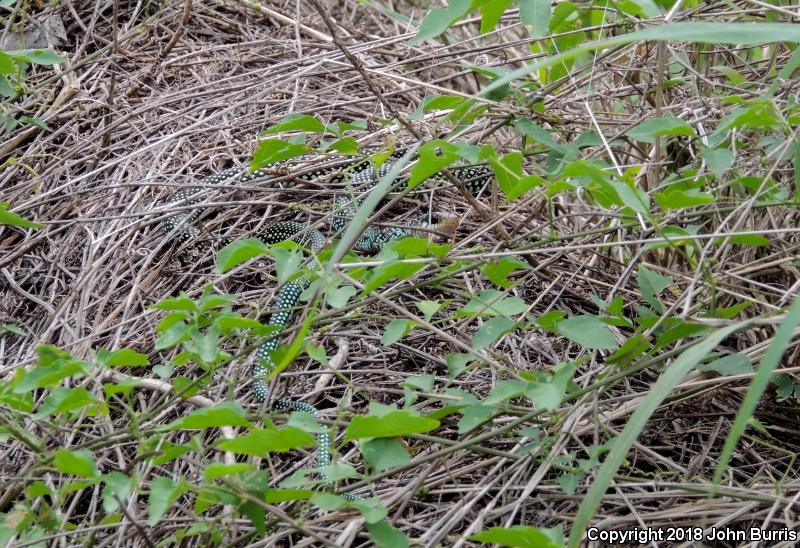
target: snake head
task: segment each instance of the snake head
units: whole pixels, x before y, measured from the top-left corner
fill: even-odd
[[[437,216],[433,228],[438,232],[440,232],[449,237],[455,233],[460,224],[460,219],[456,216]]]

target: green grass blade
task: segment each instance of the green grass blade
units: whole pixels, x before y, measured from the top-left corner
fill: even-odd
[[[586,527],[599,505],[613,477],[639,434],[654,411],[691,369],[698,365],[722,340],[749,322],[740,322],[712,332],[701,341],[684,351],[675,361],[668,365],[656,383],[631,417],[622,433],[614,442],[605,461],[599,471],[596,478],[580,506],[571,530],[568,543],[569,547],[576,547],[581,545]]]
[[[713,479],[714,484],[719,484],[725,469],[739,440],[744,432],[748,422],[760,399],[768,385],[773,372],[791,341],[794,331],[800,323],[800,299],[796,299],[773,337],[771,342],[760,362],[759,366],[736,416],[734,423],[726,439]]]
[[[782,42],[800,43],[800,25],[777,23],[734,23],[687,22],[661,25],[624,35],[582,45],[557,55],[550,56],[510,72],[494,81],[477,94],[483,97],[515,80],[574,58],[580,54],[638,42],[683,41],[698,43],[718,44],[753,45],[765,43]]]
[[[398,176],[416,153],[419,143],[409,148],[403,156],[394,163],[390,169],[370,191],[350,221],[330,259],[325,272],[325,280],[329,279],[333,266],[341,260],[367,225],[369,217],[390,190]],[[319,287],[325,287],[324,282]]]

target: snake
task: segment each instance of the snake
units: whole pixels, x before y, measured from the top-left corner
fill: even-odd
[[[405,154],[405,148],[396,150],[377,168],[368,158],[346,157],[334,167],[323,167],[286,178],[279,172],[290,172],[299,165],[307,165],[314,157],[306,156],[269,164],[255,170],[237,166],[209,175],[201,180],[200,184],[179,189],[168,197],[165,205],[196,206],[207,198],[209,187],[226,183],[249,184],[281,181],[281,188],[291,188],[296,184],[324,178],[332,185],[345,182],[348,177],[351,188],[362,189],[366,193],[391,171],[394,162]],[[289,325],[293,311],[302,293],[312,282],[305,274],[284,284],[278,289],[267,325],[278,328],[275,332],[260,342],[255,351],[255,362],[252,369],[252,390],[257,400],[264,405],[269,397],[269,386],[265,378],[274,367],[271,355],[278,346],[282,330]],[[291,220],[274,222],[253,235],[268,246],[285,241],[293,241],[308,250],[315,256],[323,250],[328,239],[320,230],[309,228],[301,222]],[[408,236],[416,235],[422,230],[446,230],[445,223],[418,219],[407,225],[387,227],[368,225],[352,248],[364,252],[376,252],[389,242]],[[163,229],[167,238],[186,244],[196,239],[200,232],[194,223],[204,211],[199,205],[168,217],[163,223]],[[487,164],[450,166],[449,173],[458,180],[473,194],[478,195],[493,178],[493,172]],[[322,469],[332,463],[331,437],[327,431],[316,433],[315,463],[322,481],[330,489],[335,488]],[[354,200],[340,194],[334,201],[335,212],[330,225],[335,235],[344,229],[363,199]],[[307,413],[319,421],[320,413],[316,407],[308,403],[292,399],[280,399],[270,403],[274,411],[295,411]],[[436,183],[445,182],[446,176],[440,172],[428,178]],[[349,500],[358,500],[357,496],[346,493],[340,495]],[[393,182],[393,188],[397,188],[405,182],[401,178]],[[314,270],[316,263],[314,258],[308,265],[308,270]]]

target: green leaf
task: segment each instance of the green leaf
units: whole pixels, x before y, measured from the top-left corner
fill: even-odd
[[[415,303],[416,306],[420,311],[423,315],[426,321],[430,321],[434,314],[439,311],[442,307],[447,305],[444,303],[440,303],[436,301],[428,300],[424,300]]]
[[[519,10],[519,14],[522,22],[532,27],[532,36],[535,38],[541,38],[547,35],[550,23],[552,13],[551,0],[518,0]]]
[[[662,275],[652,271],[640,265],[638,269],[638,273],[637,277],[643,299],[655,310],[659,313],[663,313],[663,306],[658,298],[663,290],[670,286],[673,282],[671,277]]]
[[[496,156],[496,153],[492,145],[486,144],[480,147],[466,143],[460,142],[452,142],[460,157],[470,163],[478,163],[483,159],[492,155]]]
[[[538,382],[530,382],[525,388],[525,395],[533,403],[535,408],[550,411],[557,409],[560,405],[565,393],[564,388],[552,383]]]
[[[475,404],[467,407],[462,413],[462,417],[458,423],[458,430],[459,434],[465,434],[489,420],[490,420],[497,410],[495,406]]]
[[[156,342],[155,349],[160,350],[172,347],[184,341],[189,337],[188,328],[186,324],[182,322],[174,324],[162,331]]]
[[[281,161],[303,155],[307,150],[307,146],[303,144],[297,144],[291,143],[278,139],[267,139],[259,143],[253,157],[250,167],[253,172]]]
[[[95,460],[91,452],[87,450],[70,450],[62,447],[56,450],[53,459],[53,465],[55,469],[63,473],[83,477],[94,477],[98,476]]]
[[[265,502],[272,504],[283,502],[303,500],[309,500],[314,493],[314,491],[303,489],[280,489],[272,488],[267,493],[265,497]]]
[[[519,525],[508,528],[498,527],[493,527],[487,530],[472,536],[470,540],[486,543],[495,544],[500,544],[517,548],[561,548],[561,544],[554,541],[551,536],[539,528]]]
[[[300,131],[320,133],[325,131],[325,127],[316,117],[309,115],[297,114],[293,114],[286,117],[277,124],[271,126],[260,134],[264,135],[278,133],[288,131]]]
[[[49,131],[50,129],[46,122],[40,118],[34,117],[24,116],[20,117],[19,121],[26,124],[31,125],[40,129]]]
[[[776,392],[776,400],[779,402],[785,402],[791,399],[795,400],[793,403],[800,401],[800,384],[797,384],[792,377],[786,374],[781,374],[773,377],[773,382]]]
[[[548,131],[542,128],[530,119],[519,119],[515,121],[515,126],[518,131],[535,142],[549,149],[561,152],[565,151],[566,147],[558,143]]]
[[[37,348],[39,356],[39,364],[31,370],[19,369],[16,374],[11,384],[15,394],[21,394],[39,388],[54,386],[64,379],[75,376],[83,376],[87,370],[87,364],[65,352],[47,345],[42,345]]]
[[[680,340],[684,341],[702,334],[706,332],[706,327],[701,324],[696,324],[680,321],[659,335],[654,346],[655,351],[667,346],[672,343]],[[669,324],[672,320],[668,320],[665,324]]]
[[[218,447],[225,451],[230,451],[235,453],[262,456],[267,453],[274,452],[286,452],[298,448],[313,445],[315,441],[313,436],[302,430],[292,427],[288,427],[280,430],[266,429],[252,429],[248,434],[229,440],[225,440],[218,443]]]
[[[446,111],[456,109],[465,103],[468,99],[458,96],[430,96],[423,99],[415,111],[408,117],[412,120],[422,120],[425,112],[434,111]]]
[[[765,179],[762,177],[748,176],[737,179],[736,182],[743,186],[753,195],[758,194],[758,199],[760,202],[771,201],[782,201],[787,199],[788,193],[773,179]]]
[[[392,279],[404,280],[408,279],[425,267],[424,263],[407,263],[391,261],[376,267],[361,293],[365,295],[370,293]]]
[[[617,4],[623,12],[644,19],[657,17],[662,13],[657,4],[652,0],[622,0]]]
[[[346,432],[345,441],[366,438],[381,438],[402,436],[411,434],[429,432],[439,427],[439,421],[419,415],[409,410],[397,410],[381,416],[369,415],[358,415],[352,418]]]
[[[770,245],[770,240],[763,236],[752,234],[733,234],[726,237],[719,237],[714,240],[715,244],[719,245],[727,239],[730,244],[751,246],[756,247],[764,247]]]
[[[348,122],[340,121],[335,123],[336,130],[336,134],[340,135],[349,130],[363,130],[367,129],[368,125],[365,120],[352,120]]]
[[[747,81],[746,77],[732,68],[724,65],[716,65],[711,68],[725,75],[727,79],[731,84],[735,86],[739,86]]]
[[[107,383],[103,385],[103,390],[106,398],[116,395],[121,395],[129,398],[134,388],[135,388],[139,385],[138,381],[130,380],[124,382],[112,384],[113,383]]]
[[[324,433],[328,432],[328,428],[324,425],[319,423],[312,413],[300,411],[293,411],[290,416],[287,425],[294,427],[309,433]]]
[[[492,289],[482,291],[478,296],[472,298],[464,307],[457,311],[456,315],[460,317],[512,316],[519,314],[527,310],[528,305],[523,299],[514,296],[506,297],[504,292]]]
[[[408,387],[415,388],[423,391],[430,392],[432,391],[435,381],[435,376],[431,374],[426,374],[422,375],[414,375],[407,378],[403,384]]]
[[[384,519],[373,523],[366,523],[370,538],[374,544],[380,548],[408,548],[409,541],[405,534],[391,525],[387,520]]]
[[[734,157],[733,151],[726,148],[704,148],[701,154],[711,172],[719,179],[723,178],[725,174],[730,168],[733,165]]]
[[[238,509],[241,513],[249,519],[257,535],[263,537],[266,532],[266,508],[261,504],[256,503],[255,501],[249,500],[240,505]]]
[[[349,156],[357,155],[359,152],[359,145],[355,138],[348,136],[339,139],[329,144],[327,148]]]
[[[342,497],[333,493],[315,492],[310,498],[311,502],[321,509],[328,511],[334,510],[342,507],[346,505],[347,501]]]
[[[446,9],[432,9],[425,19],[419,27],[417,34],[409,40],[409,45],[416,45],[428,39],[438,36],[444,32],[455,22],[466,14],[469,10],[471,6],[472,0],[451,0]]]
[[[388,509],[380,505],[380,500],[376,497],[373,498],[361,499],[350,501],[348,505],[359,510],[367,524],[375,523],[385,519],[388,514]]]
[[[558,3],[552,13],[551,19],[548,26],[548,30],[550,34],[554,34],[566,29],[569,23],[577,19],[579,12],[578,7],[572,2],[567,1]]]
[[[19,394],[12,392],[0,390],[0,403],[4,404],[23,413],[31,413],[34,407],[33,396],[32,392],[30,392]],[[0,427],[0,443],[6,443],[3,439],[7,435],[4,430]]]
[[[18,335],[25,335],[26,333],[25,329],[15,324],[8,323],[0,324],[0,334],[5,332],[12,333]]]
[[[496,406],[497,404],[507,402],[522,395],[527,385],[526,381],[514,380],[501,380],[492,388],[487,396],[482,403],[489,406]]]
[[[32,500],[39,497],[46,495],[52,495],[49,487],[44,483],[40,481],[36,481],[28,485],[25,489],[25,495],[27,499]]]
[[[473,336],[472,345],[474,349],[482,349],[492,344],[504,336],[517,326],[516,322],[505,317],[500,316],[486,320],[483,324]]]
[[[144,366],[149,365],[149,361],[146,355],[128,348],[111,351],[104,349],[98,350],[97,354],[98,364],[101,366]]]
[[[17,73],[17,65],[13,58],[6,53],[0,50],[0,75],[11,75]]]
[[[724,307],[716,308],[706,314],[710,317],[721,318],[731,320],[745,310],[753,305],[753,303],[749,301],[744,301],[730,307]]]
[[[195,302],[189,297],[183,293],[178,297],[168,297],[157,303],[148,307],[151,309],[166,310],[189,311],[199,311],[199,308]],[[175,318],[179,318],[179,316],[172,316]],[[169,325],[165,325],[162,327],[169,327]]]
[[[401,257],[406,258],[430,256],[438,258],[444,258],[450,250],[452,246],[448,244],[438,244],[431,242],[424,238],[416,237],[405,237],[400,239],[390,242],[384,247],[384,251],[397,254]]]
[[[562,473],[557,479],[558,484],[563,493],[569,495],[573,495],[580,483],[585,477],[585,473],[581,472],[575,473]]]
[[[0,201],[0,225],[6,224],[4,225],[18,226],[24,228],[32,228],[37,229],[42,227],[45,225],[30,221],[8,210],[9,202],[4,202]]]
[[[753,365],[749,357],[742,353],[735,353],[714,360],[708,363],[699,365],[697,368],[698,371],[707,372],[711,371],[723,376],[746,374],[753,372]]]
[[[525,175],[522,168],[523,156],[521,152],[511,152],[498,159],[489,158],[488,162],[492,168],[496,176],[498,184],[505,194],[507,202],[511,202],[537,186],[545,184],[544,178],[534,175]]]
[[[619,344],[607,325],[598,317],[593,315],[581,315],[566,319],[558,323],[556,327],[561,334],[573,341],[589,349],[615,350]]]
[[[626,206],[632,210],[645,216],[649,215],[649,195],[645,192],[637,187],[633,183],[631,184],[615,180],[609,180],[608,182],[618,195],[624,204]]]
[[[406,319],[393,319],[387,326],[382,337],[381,342],[382,346],[389,346],[400,340],[410,332],[417,324],[414,320]]]
[[[177,483],[167,477],[160,476],[152,479],[150,483],[149,498],[149,507],[148,518],[146,523],[151,526],[155,526],[173,503],[186,489],[183,483]]]
[[[719,123],[715,132],[708,140],[713,143],[718,143],[720,139],[724,139],[725,133],[730,129],[747,127],[759,130],[767,130],[782,126],[786,124],[780,111],[771,98],[763,97],[749,101],[745,106],[735,110],[723,118]]]
[[[271,248],[255,237],[250,239],[237,240],[229,244],[219,251],[216,262],[215,271],[218,274],[222,274],[243,263],[249,260],[269,252]]]
[[[663,209],[682,209],[712,203],[716,200],[713,195],[696,189],[683,190],[679,189],[670,189],[665,192],[659,192],[655,194],[655,200]]]
[[[361,451],[365,460],[372,468],[376,473],[396,466],[400,466],[408,463],[411,459],[403,444],[399,440],[390,438],[378,438],[365,441],[361,444]]]
[[[410,175],[408,185],[411,189],[425,180],[444,169],[460,158],[454,146],[446,141],[439,140],[435,140],[423,144],[419,149],[419,159],[412,169]]]
[[[103,510],[107,513],[112,513],[118,510],[121,500],[124,504],[133,490],[135,479],[117,471],[113,471],[103,476],[104,487],[102,491],[102,504]]]
[[[529,381],[525,387],[524,392],[526,397],[531,400],[536,408],[548,411],[553,411],[559,407],[567,392],[577,367],[575,362],[557,364],[554,369],[554,373],[544,380],[540,381]]]
[[[22,50],[4,52],[19,61],[33,64],[44,65],[50,65],[63,63],[64,59],[50,49],[26,49]]]
[[[319,345],[315,345],[313,342],[309,341],[305,346],[305,350],[308,356],[319,363],[324,366],[328,366],[329,363],[327,355],[323,346]]]
[[[280,243],[279,245],[271,247],[270,252],[275,260],[275,269],[279,284],[284,284],[291,279],[294,274],[297,273],[303,260],[303,254],[296,249],[289,249],[282,247]]]
[[[493,30],[503,14],[512,2],[512,0],[484,0],[479,3],[478,8],[481,15],[481,20],[480,33],[483,34]]]
[[[633,139],[649,143],[654,143],[657,136],[681,135],[695,137],[696,133],[692,127],[682,119],[670,116],[657,118],[650,118],[628,131],[628,136]]]
[[[173,378],[173,388],[176,394],[180,394],[180,397],[185,398],[189,398],[194,396],[201,390],[202,386],[194,379],[189,378],[185,376],[180,375]]]
[[[66,387],[58,387],[51,390],[51,394],[41,405],[36,416],[43,417],[61,413],[66,413],[77,410],[86,410],[91,415],[91,411],[90,406],[99,404],[102,402],[83,387],[68,388]]]
[[[200,310],[204,312],[211,310],[215,308],[220,308],[228,305],[235,300],[235,296],[227,294],[218,294],[210,293],[205,295],[200,299],[199,306]],[[209,284],[205,288],[206,291],[212,291],[213,287]]]
[[[448,371],[448,376],[451,378],[455,378],[466,369],[467,364],[475,357],[470,354],[464,353],[454,353],[448,355],[446,359]]]
[[[216,325],[211,325],[204,334],[193,330],[190,331],[193,344],[185,343],[184,346],[187,351],[196,352],[200,360],[207,364],[214,363],[220,356],[225,354],[220,352],[219,347],[219,329]]]
[[[168,430],[199,430],[227,426],[236,426],[251,427],[252,425],[245,417],[245,413],[242,407],[234,402],[225,402],[213,407],[197,409],[171,423],[164,428]]]
[[[326,290],[325,297],[326,302],[331,308],[336,309],[344,307],[348,302],[357,292],[357,287],[350,285],[345,285],[337,287],[330,287]]]
[[[800,50],[796,49],[795,48],[790,58],[782,63],[782,67],[778,73],[777,78],[773,78],[772,81],[766,91],[762,92],[763,96],[772,97],[784,84],[784,82],[792,78],[793,73],[800,67]]]
[[[0,95],[8,98],[12,98],[16,96],[20,90],[18,86],[12,86],[6,76],[0,75]],[[0,113],[0,120],[2,122],[6,132],[9,133],[15,129],[17,125],[17,121],[13,116]]]
[[[203,472],[203,479],[208,481],[231,475],[233,475],[251,471],[255,469],[252,465],[244,463],[222,464],[224,463],[212,463],[207,466]]]
[[[566,315],[562,310],[551,310],[537,317],[535,321],[536,325],[543,329],[555,333],[559,331],[557,327],[558,323],[565,319]]]
[[[236,330],[243,330],[248,329],[258,333],[266,335],[270,332],[278,329],[277,327],[264,324],[255,319],[243,317],[236,314],[219,314],[214,320],[214,324],[219,328],[221,333],[228,334]]]
[[[354,467],[346,463],[340,461],[336,461],[326,466],[319,468],[319,473],[329,481],[334,483],[348,479],[359,477],[358,473]]]
[[[223,498],[231,498],[230,503],[235,504],[239,503],[241,501],[236,497],[230,496],[225,492],[215,487],[201,487],[198,491],[194,506],[194,512],[199,515],[202,514],[215,505],[221,503]]]
[[[192,447],[185,444],[174,444],[157,436],[153,436],[148,442],[148,448],[158,453],[153,459],[153,465],[158,466],[174,460],[192,451]]]

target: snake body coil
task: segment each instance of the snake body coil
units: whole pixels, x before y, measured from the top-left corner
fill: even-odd
[[[167,200],[167,204],[197,205],[207,196],[207,186],[226,182],[249,183],[268,181],[276,178],[276,164],[253,172],[239,167],[231,168],[204,178],[199,186],[188,187],[173,194]],[[368,161],[353,161],[342,166],[322,169],[296,177],[301,180],[311,181],[328,175],[332,184],[344,181],[343,169],[349,171],[351,187],[369,191],[392,167],[391,161],[384,162],[380,169],[375,169]],[[273,244],[288,240],[294,241],[316,254],[324,248],[326,238],[321,232],[294,221],[282,221],[270,225],[255,235],[266,244]],[[305,275],[283,285],[277,293],[273,312],[267,324],[282,328],[288,325],[294,308],[301,294],[311,281]],[[356,250],[375,252],[389,241],[415,233],[415,229],[426,227],[434,229],[438,226],[419,221],[408,227],[381,227],[369,226],[353,246]],[[279,338],[279,334],[266,338],[256,349],[256,362],[253,369],[253,390],[259,401],[264,402],[268,396],[268,386],[264,379],[273,367],[271,354],[278,346]],[[164,229],[168,236],[184,243],[195,238],[200,231],[193,224],[203,211],[198,207],[169,217],[164,223]],[[449,172],[462,182],[474,195],[480,192],[492,178],[492,172],[486,165],[452,167]],[[333,231],[338,232],[345,228],[359,203],[354,204],[347,196],[336,200],[336,212],[332,225]],[[272,403],[273,409],[281,411],[302,411],[319,418],[318,409],[307,403],[285,398]],[[317,434],[316,466],[323,467],[331,463],[331,439],[325,432]],[[279,167],[290,168],[298,162],[294,160]],[[442,175],[436,174],[431,179],[442,180]],[[285,186],[290,187],[295,184],[290,178]],[[393,158],[399,158],[403,153],[396,153]],[[327,482],[325,475],[321,474],[323,481]]]

